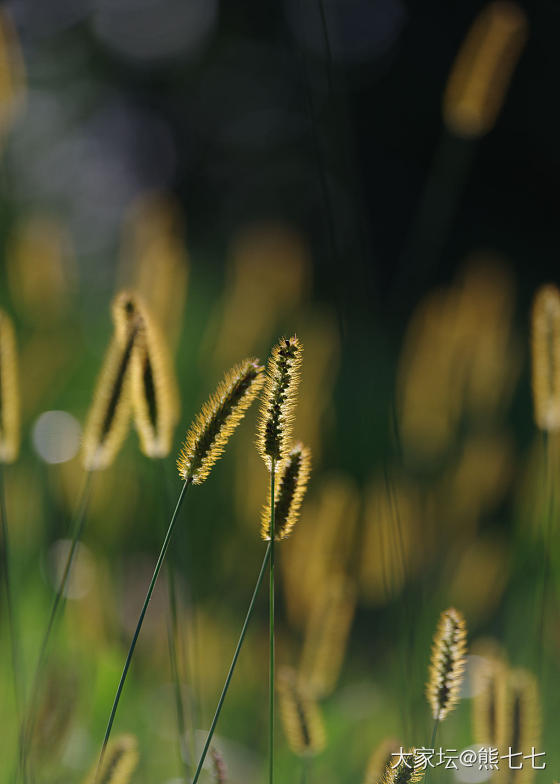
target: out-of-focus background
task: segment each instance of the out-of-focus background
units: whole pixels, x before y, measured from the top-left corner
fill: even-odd
[[[79,455],[81,433],[112,328],[110,302],[121,288],[135,289],[146,299],[172,350],[180,391],[181,413],[169,459],[151,462],[140,453],[134,428],[112,466],[97,475],[63,621],[56,627],[33,745],[37,782],[80,782],[94,763],[126,650],[179,484],[173,463],[186,427],[226,369],[249,354],[265,358],[279,335],[297,333],[306,348],[295,431],[313,450],[314,468],[303,514],[291,540],[279,547],[278,661],[309,676],[323,712],[328,744],[314,760],[309,779],[331,784],[363,780],[371,753],[389,735],[405,745],[428,745],[432,725],[424,694],[431,640],[440,611],[452,604],[464,612],[474,648],[461,704],[441,726],[437,745],[460,750],[481,742],[476,724],[476,662],[486,657],[538,677],[539,705],[531,699],[523,742],[548,755],[540,780],[558,778],[559,543],[545,485],[546,453],[533,421],[528,359],[530,302],[537,285],[556,278],[560,122],[555,99],[560,68],[559,3],[406,2],[402,0],[292,0],[271,4],[209,0],[13,0],[0,6],[0,305],[15,322],[21,381],[21,451],[3,473],[11,547],[11,572],[25,683],[31,677],[83,478]],[[203,743],[261,561],[258,517],[267,492],[267,473],[254,448],[255,405],[205,485],[190,494],[170,555],[178,574],[183,688],[195,747]],[[141,759],[133,781],[143,784],[180,780],[174,698],[167,645],[165,575],[148,614],[114,730],[137,735]],[[215,738],[233,783],[263,780],[267,748],[267,606],[263,593]],[[18,732],[5,602],[0,607],[0,782],[13,780]],[[278,781],[300,777],[300,764],[279,728]],[[313,638],[324,603],[333,615],[327,654],[313,654]],[[464,770],[432,773],[441,780],[486,781],[492,772]]]

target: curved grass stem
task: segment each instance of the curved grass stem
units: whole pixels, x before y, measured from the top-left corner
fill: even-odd
[[[271,542],[269,542],[265,554],[246,616],[225,682],[218,703],[204,746],[201,756],[199,760],[192,784],[196,784],[198,780],[207,754],[210,747],[211,742],[233,674],[237,661],[255,605],[256,599],[264,577],[271,553]]]
[[[97,781],[111,732],[120,699],[136,645],[143,623],[146,612],[165,557],[180,509],[191,481],[187,480],[183,485],[160,551],[141,611],[125,662],[110,714],[99,758],[95,780]]]

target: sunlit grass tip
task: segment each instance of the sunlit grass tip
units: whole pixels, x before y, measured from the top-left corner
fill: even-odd
[[[115,332],[112,338],[96,385],[92,402],[85,425],[82,449],[82,460],[86,470],[98,470],[106,468],[112,463],[127,433],[131,414],[130,381],[130,370],[134,346],[140,327],[140,319],[134,299],[120,295],[113,303],[113,317],[115,325]]]
[[[213,466],[223,453],[229,439],[262,387],[264,380],[263,368],[257,359],[249,358],[233,367],[225,376],[214,393],[203,406],[188,431],[177,462],[179,473],[182,478],[195,484],[201,484],[208,476]]]
[[[288,456],[280,465],[280,472],[277,479],[277,486],[275,494],[275,541],[279,541],[288,537],[298,520],[303,500],[307,487],[311,470],[311,451],[301,443],[297,443],[290,452]],[[270,528],[271,510],[270,501],[263,506],[261,517],[261,538],[266,541],[270,540]]]
[[[292,426],[300,375],[299,371],[302,359],[303,348],[297,337],[283,338],[274,347],[268,362],[266,380],[257,434],[257,447],[269,470],[275,465],[277,470],[281,461],[287,457],[291,446]]]
[[[426,694],[432,709],[433,716],[436,721],[443,720],[458,702],[466,661],[466,623],[461,613],[454,608],[450,608],[442,612],[433,642],[429,680],[426,689]]]
[[[531,318],[531,339],[532,385],[535,422],[539,428],[546,431],[560,429],[560,292],[555,285],[548,284],[540,287],[534,296]]]
[[[392,757],[386,768],[381,784],[417,784],[423,779],[425,772],[421,765],[420,758],[416,753],[416,749],[410,748],[401,755],[399,749],[392,753]]]
[[[321,752],[326,744],[326,738],[324,724],[321,712],[317,703],[307,690],[293,669],[284,666],[278,673],[276,685],[279,697],[280,712],[285,733],[289,746],[293,753],[299,756],[313,756]]]
[[[110,743],[107,748],[101,767],[94,766],[82,784],[128,784],[137,766],[139,757],[136,737],[130,734],[123,734]]]
[[[369,758],[364,779],[364,784],[379,784],[383,777],[385,772],[389,766],[397,761],[398,757],[392,756],[398,753],[402,746],[400,742],[394,738],[384,738],[374,750]]]
[[[0,463],[12,463],[17,457],[19,451],[20,431],[20,409],[18,359],[14,329],[11,319],[4,311],[0,309]]]
[[[171,448],[173,431],[178,419],[179,409],[179,400],[177,384],[168,347],[159,325],[143,300],[136,296],[129,303],[134,304],[139,316],[139,330],[133,353],[131,369],[131,390],[134,421],[140,440],[141,448],[145,455],[152,458],[161,458],[168,455]]]

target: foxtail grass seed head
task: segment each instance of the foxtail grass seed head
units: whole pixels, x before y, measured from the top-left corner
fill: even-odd
[[[431,706],[434,719],[443,720],[453,708],[458,701],[466,660],[466,625],[462,614],[454,608],[449,608],[441,614],[433,643],[429,681],[427,685],[426,695]]]
[[[187,433],[177,464],[180,476],[185,480],[197,484],[202,484],[208,476],[213,466],[224,452],[226,444],[260,390],[264,382],[264,369],[257,359],[250,358],[245,360],[232,368],[225,376],[218,386],[215,392],[203,406]]]
[[[318,587],[307,625],[299,672],[313,695],[320,699],[326,697],[334,691],[343,664],[356,604],[356,591],[350,579],[342,575],[333,575],[328,578],[323,585]]]
[[[128,430],[131,410],[130,389],[130,370],[134,346],[140,327],[140,322],[136,312],[128,312],[128,308],[120,309],[114,305],[115,333],[111,341],[96,387],[84,430],[82,453],[82,460],[86,470],[100,470],[110,466],[120,447]]]
[[[364,784],[378,784],[382,780],[386,770],[390,765],[395,763],[398,759],[394,754],[398,754],[403,745],[394,738],[386,738],[375,748],[369,759],[364,779]]]
[[[277,685],[280,713],[284,730],[289,746],[293,753],[299,756],[313,756],[319,753],[324,749],[326,741],[323,719],[318,705],[305,688],[293,669],[285,667],[280,670],[277,677]]]
[[[0,310],[0,463],[11,463],[16,459],[19,451],[19,443],[20,417],[18,363],[14,329],[11,319],[4,311]]]
[[[398,749],[394,752],[395,756],[393,756],[386,768],[381,784],[418,784],[423,778],[425,772],[421,765],[421,761],[414,748],[410,748],[405,752]]]
[[[481,656],[476,656],[472,674],[474,693],[472,704],[472,713],[473,735],[476,742],[487,746],[489,745],[500,748],[505,745],[505,730],[507,722],[508,698],[508,671],[506,662],[501,658],[494,656],[489,657]]]
[[[137,296],[120,296],[116,313],[116,327],[123,337],[135,319],[138,319],[138,335],[134,345],[131,367],[131,382],[132,404],[135,425],[139,435],[141,448],[144,454],[151,458],[162,458],[168,455],[171,448],[173,430],[177,422],[179,405],[177,386],[167,345],[158,325],[153,319],[145,303]]]
[[[288,456],[291,444],[292,426],[301,366],[303,348],[297,336],[288,339],[283,337],[273,349],[268,363],[266,380],[257,435],[257,448],[270,471],[273,463],[279,471],[279,463]]]
[[[211,747],[210,752],[210,756],[212,761],[212,765],[215,784],[227,784],[228,777],[227,776],[227,769],[225,763],[221,754],[217,751],[215,747]]]
[[[96,762],[83,784],[129,784],[138,762],[138,751],[136,738],[129,734],[123,734],[108,744],[101,767],[99,771]]]
[[[532,385],[535,421],[539,428],[546,431],[558,430],[560,426],[560,292],[556,286],[548,284],[541,287],[534,297],[531,322]]]
[[[508,692],[507,721],[507,728],[504,741],[504,748],[511,748],[512,752],[526,754],[530,753],[532,747],[538,747],[540,741],[541,727],[541,715],[537,679],[532,673],[524,669],[514,669],[509,672],[507,688]],[[518,782],[532,781],[535,772],[529,764],[525,770],[511,771],[513,779]]]
[[[524,12],[517,4],[503,0],[496,0],[483,8],[471,27],[455,61],[446,87],[443,104],[443,118],[448,129],[462,138],[478,138],[491,130],[504,103],[514,70],[521,54],[527,37],[527,20]]]
[[[289,536],[298,519],[309,479],[311,468],[311,454],[309,449],[298,442],[280,466],[275,495],[275,541],[281,541]],[[271,513],[270,502],[263,507],[261,518],[261,538],[267,542],[270,538],[270,527]]]

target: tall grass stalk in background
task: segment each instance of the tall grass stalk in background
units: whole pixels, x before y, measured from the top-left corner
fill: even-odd
[[[288,455],[292,434],[292,428],[303,348],[297,337],[282,338],[272,351],[267,368],[267,377],[258,430],[257,447],[270,473],[270,506],[268,519],[263,523],[262,537],[270,541],[269,619],[270,630],[269,649],[270,653],[269,676],[269,783],[273,784],[274,774],[274,729],[275,709],[274,705],[275,683],[275,579],[274,575],[275,557],[276,522],[275,475]],[[304,483],[302,494],[306,491]]]
[[[434,720],[434,724],[429,748],[434,749],[439,723],[446,718],[449,713],[455,706],[459,699],[466,661],[466,623],[461,613],[454,608],[449,608],[441,614],[433,642],[429,679],[426,689],[426,696],[431,707]]]
[[[549,561],[555,504],[553,472],[553,443],[560,426],[560,292],[556,286],[548,284],[541,287],[536,293],[533,304],[531,326],[532,385],[535,423],[543,433],[545,469],[545,517],[542,534],[542,562],[539,571],[540,578],[536,588],[536,610],[537,626],[535,638],[537,671],[542,675],[542,657],[549,570]]]
[[[134,345],[138,335],[139,325],[138,315],[133,303],[127,300],[124,304],[117,297],[112,308],[115,331],[99,376],[84,431],[82,461],[86,472],[73,522],[71,543],[51,607],[44,635],[40,647],[27,710],[20,731],[20,767],[25,781],[27,777],[27,755],[33,732],[41,679],[47,660],[48,646],[55,622],[64,605],[65,594],[77,548],[82,537],[90,495],[93,472],[110,467],[125,437],[130,417],[130,368]]]
[[[99,758],[97,782],[99,777],[119,702],[135,648],[149,603],[162,566],[185,495],[189,486],[202,484],[208,476],[213,466],[225,450],[226,444],[260,390],[264,381],[263,368],[256,359],[246,359],[227,373],[215,392],[203,406],[187,433],[184,444],[177,462],[179,473],[184,482],[160,551],[128,652],[112,706]]]
[[[274,517],[276,528],[276,541],[281,540],[289,534],[297,521],[308,481],[310,470],[310,451],[298,443],[283,464],[278,483],[278,492],[275,503],[276,507]],[[263,509],[261,530],[262,536],[268,543],[257,580],[234,654],[198,764],[192,784],[198,782],[227,693],[254,609],[257,596],[263,581],[271,556],[273,539],[268,539],[268,521],[271,517],[271,512],[267,503]]]
[[[17,716],[19,721],[23,696],[20,666],[20,643],[12,587],[8,521],[7,517],[4,478],[4,465],[13,462],[17,457],[19,450],[19,397],[20,393],[19,386],[17,353],[14,330],[11,320],[7,314],[0,310],[0,526],[1,568],[4,582],[10,639],[14,685],[14,692]]]

